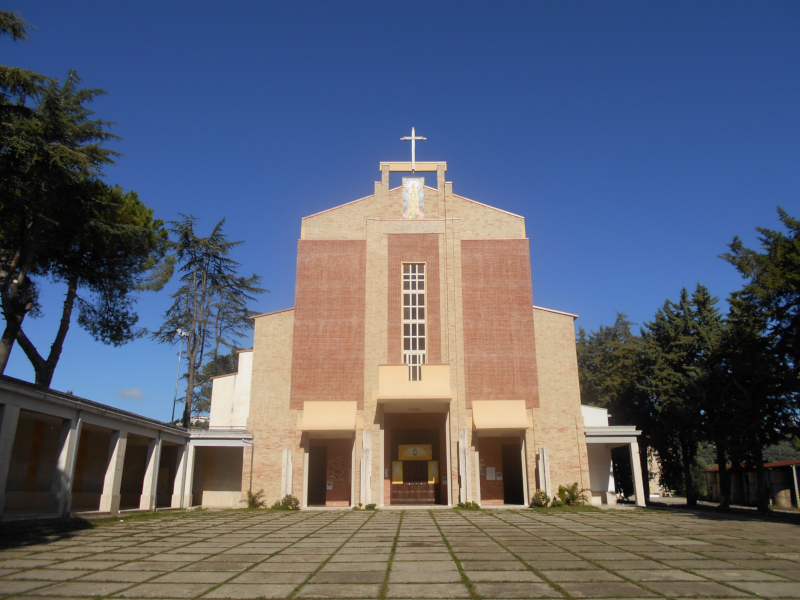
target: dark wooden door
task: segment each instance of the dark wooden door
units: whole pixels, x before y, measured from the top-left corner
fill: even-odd
[[[522,505],[524,502],[524,494],[522,476],[521,449],[520,445],[502,445],[503,482],[504,498],[504,504],[517,504]]]
[[[307,500],[309,505],[324,506],[326,502],[327,476],[327,446],[311,446],[309,450],[308,494]]]

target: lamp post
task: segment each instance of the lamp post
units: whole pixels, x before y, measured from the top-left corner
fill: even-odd
[[[182,348],[183,340],[189,338],[189,333],[179,328],[175,332],[179,337],[179,346],[178,363],[178,367],[176,375],[176,380],[174,396],[172,410],[172,416],[170,424],[174,422],[174,413],[175,405],[177,401],[177,395],[179,379],[181,358],[182,358]]]

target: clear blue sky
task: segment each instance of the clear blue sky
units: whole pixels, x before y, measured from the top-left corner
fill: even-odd
[[[293,306],[296,247],[301,217],[372,193],[380,160],[408,160],[410,126],[429,139],[417,146],[418,159],[447,160],[454,192],[524,216],[531,243],[534,304],[580,314],[577,324],[593,331],[623,311],[640,324],[650,319],[665,299],[701,281],[722,298],[741,284],[737,273],[719,257],[735,234],[755,245],[755,226],[777,227],[776,205],[800,217],[800,3],[796,2],[152,2],[10,1],[3,8],[18,11],[36,27],[26,44],[0,40],[1,61],[58,77],[75,68],[88,85],[110,92],[95,105],[98,115],[115,122],[123,157],[108,173],[108,181],[136,191],[166,221],[183,212],[199,216],[204,231],[225,216],[229,238],[247,240],[236,256],[246,273],[259,273],[270,292],[254,308],[265,312]],[[178,350],[143,339],[117,349],[93,341],[73,322],[52,386],[157,418],[169,418]],[[46,288],[44,318],[25,322],[30,335],[45,352],[56,330],[61,287]],[[140,297],[141,325],[156,329],[169,300],[166,292]],[[34,373],[17,347],[6,373],[30,381]]]

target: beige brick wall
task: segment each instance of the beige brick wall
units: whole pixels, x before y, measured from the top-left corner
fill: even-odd
[[[366,239],[366,218],[374,216],[374,196],[367,197],[303,218],[301,229],[301,239],[312,240],[358,239]]]
[[[270,504],[280,498],[282,455],[284,449],[294,449],[295,472],[298,464],[302,467],[302,450],[299,445],[300,437],[297,431],[297,411],[289,409],[290,398],[294,315],[294,308],[256,318],[253,349],[253,367],[250,411],[247,428],[253,433],[252,491],[264,490],[266,499]],[[251,489],[250,475],[251,455],[249,449],[244,456],[242,492]],[[302,478],[298,481],[295,476],[293,494],[299,498],[302,491]]]
[[[533,308],[535,328],[537,364],[539,389],[539,407],[532,410],[534,428],[532,441],[536,451],[542,447],[548,448],[550,464],[551,484],[556,491],[559,484],[568,485],[577,481],[580,488],[590,488],[584,426],[580,406],[580,398],[573,316]],[[528,447],[529,456],[534,448]],[[530,488],[535,491],[535,485]]]
[[[520,216],[450,193],[446,198],[446,219],[460,219],[459,230],[461,239],[510,238],[525,238],[524,218]]]

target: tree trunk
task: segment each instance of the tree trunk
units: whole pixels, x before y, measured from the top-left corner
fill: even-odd
[[[2,289],[0,289],[0,304],[6,322],[6,326],[0,340],[0,374],[3,374],[8,362],[15,341],[20,330],[25,316],[32,307],[24,302],[23,296],[28,273],[31,267],[31,258],[24,251],[30,244],[32,224],[28,225],[22,251],[17,252],[10,264],[8,270],[3,272],[4,279]]]
[[[62,309],[62,315],[57,333],[49,354],[47,360],[43,358],[21,328],[17,331],[17,339],[19,343],[35,370],[35,385],[48,388],[51,386],[53,375],[63,349],[63,344],[70,326],[71,317],[77,292],[77,277],[73,277],[68,283],[68,288]]]
[[[696,506],[697,504],[692,473],[693,453],[691,456],[689,450],[690,442],[682,438],[681,445],[682,457],[684,476],[685,493],[688,506]]]
[[[17,317],[11,310],[4,310],[6,326],[0,339],[0,374],[3,374],[9,360],[13,345],[21,326],[22,319]]]
[[[754,456],[756,469],[757,493],[757,508],[759,512],[764,513],[769,512],[769,501],[767,492],[766,477],[766,471],[764,467],[762,446],[758,437],[754,446]]]
[[[716,457],[718,469],[719,499],[719,508],[729,511],[730,505],[731,474],[727,467],[727,461],[726,450],[724,444],[720,442],[716,442]]]

